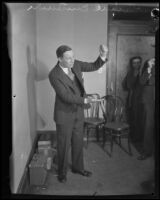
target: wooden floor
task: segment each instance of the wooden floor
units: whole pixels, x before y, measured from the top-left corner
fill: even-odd
[[[107,195],[134,195],[149,194],[153,195],[154,191],[146,191],[141,188],[141,183],[153,177],[154,171],[154,161],[152,157],[146,160],[142,161],[137,160],[138,153],[134,147],[132,146],[133,157],[127,154],[116,145],[114,145],[113,156],[109,157],[107,153],[105,152],[109,150],[109,146],[110,145],[106,144],[105,150],[101,147],[101,143],[93,142],[89,142],[88,148],[84,148],[84,157],[85,169],[92,171],[93,175],[89,178],[84,177],[77,174],[76,175],[71,172],[69,168],[67,178],[67,183],[62,183],[58,182],[57,178],[57,174],[54,168],[48,172],[45,185],[43,187],[35,186],[30,186],[27,191],[27,194],[46,195],[87,195],[92,196]],[[127,142],[125,138],[122,141],[125,147],[127,147]],[[69,164],[71,165],[70,153],[69,155]]]

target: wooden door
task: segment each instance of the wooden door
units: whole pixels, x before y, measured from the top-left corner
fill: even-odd
[[[107,85],[107,94],[111,94],[118,95],[124,99],[124,101],[126,100],[127,92],[124,91],[122,87],[122,81],[124,78],[127,72],[130,58],[134,56],[141,56],[143,60],[142,66],[146,59],[147,59],[151,58],[155,56],[155,50],[154,46],[155,42],[155,38],[154,34],[150,32],[150,24],[142,22],[117,21],[115,22],[109,22],[109,36],[108,40],[109,48],[109,57]]]

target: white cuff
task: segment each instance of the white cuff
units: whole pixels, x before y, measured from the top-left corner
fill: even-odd
[[[100,58],[105,62],[106,60],[106,56],[103,56],[103,58],[100,54]]]

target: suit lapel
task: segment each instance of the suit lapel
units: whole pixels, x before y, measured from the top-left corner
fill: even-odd
[[[82,79],[76,69],[76,67],[73,67],[72,70],[75,75],[77,78],[80,84],[84,91],[85,91],[84,88],[82,81]]]
[[[68,74],[64,74],[66,73],[60,68],[58,64],[56,66],[57,74],[60,78],[65,84],[66,85],[68,85],[74,89],[73,85],[70,79],[67,75]]]
[[[59,65],[57,64],[55,67],[57,71],[57,74],[60,78],[65,84],[66,85],[67,85],[73,89],[75,92],[75,89],[72,83],[72,82],[65,72],[61,69]],[[85,93],[84,87],[82,83],[82,79],[76,69],[76,67],[74,67],[72,68],[73,72],[77,78],[81,86]]]

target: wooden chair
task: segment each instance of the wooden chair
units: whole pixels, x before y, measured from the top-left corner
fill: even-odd
[[[97,142],[99,142],[99,129],[101,128],[105,121],[103,117],[104,116],[100,117],[100,112],[102,113],[101,109],[100,108],[100,103],[101,105],[100,100],[101,100],[99,94],[95,94],[97,93],[93,94],[87,94],[88,97],[92,97],[92,98],[96,99],[96,101],[91,103],[90,102],[90,107],[86,108],[84,111],[85,118],[84,125],[84,130],[86,131],[87,141],[87,146],[88,148],[89,135],[91,130],[93,129],[97,130],[96,131]]]
[[[110,137],[110,156],[112,156],[113,148],[114,143],[118,144],[120,148],[130,155],[132,155],[130,141],[130,129],[129,124],[125,122],[124,114],[124,105],[123,101],[119,96],[107,95],[103,97],[102,96],[101,106],[103,113],[103,115],[106,121],[103,128],[103,148],[105,148],[106,139],[107,135],[109,139]],[[123,147],[121,142],[121,138],[127,138],[128,140],[128,151]]]

